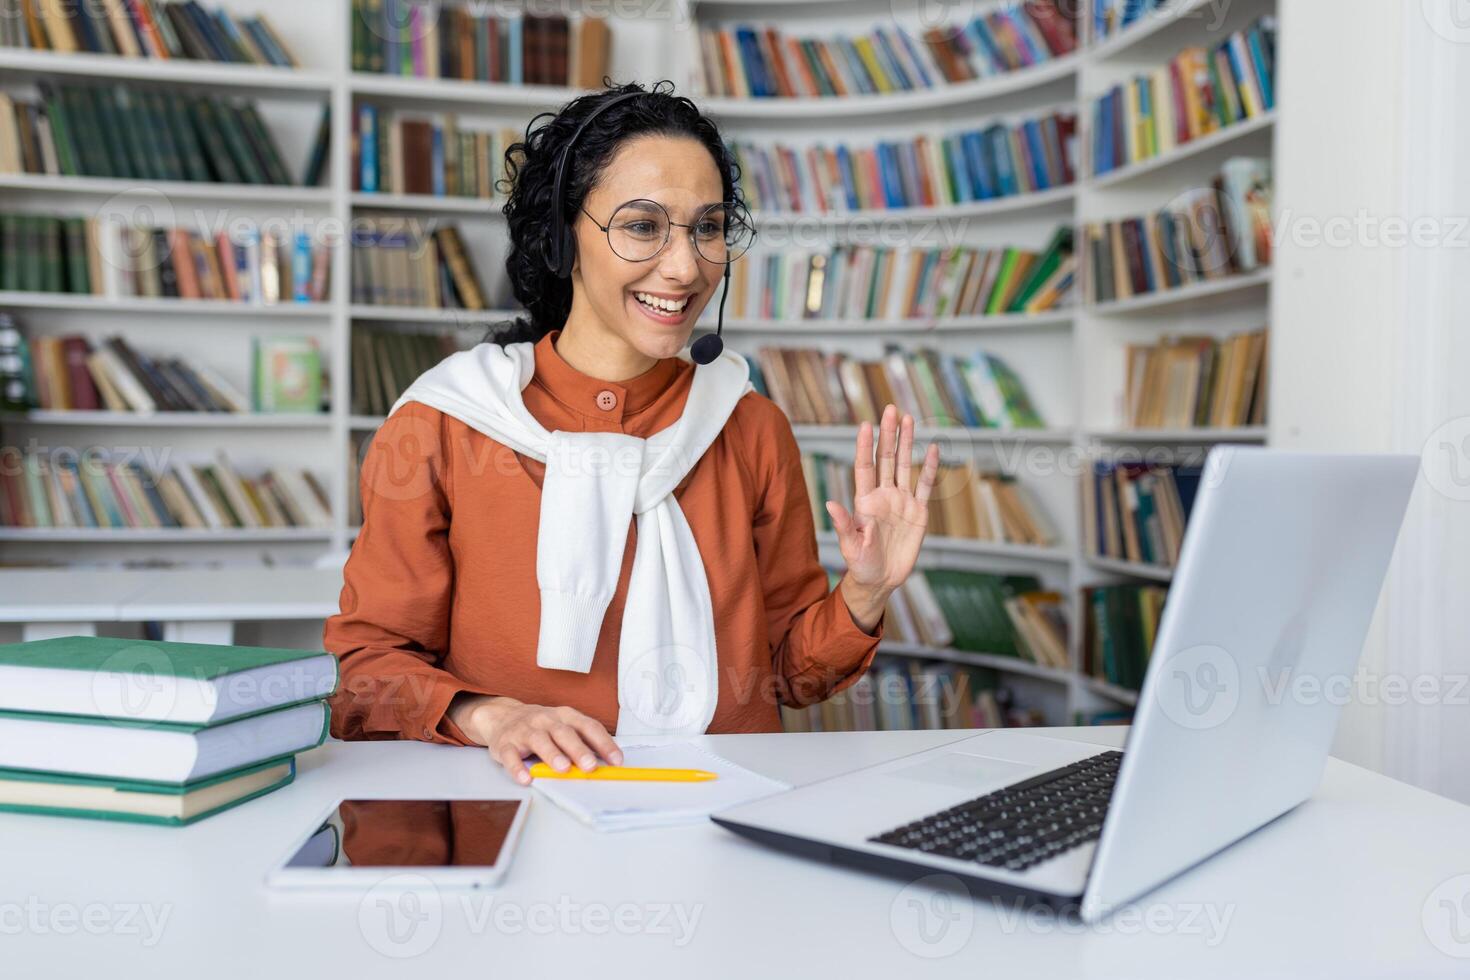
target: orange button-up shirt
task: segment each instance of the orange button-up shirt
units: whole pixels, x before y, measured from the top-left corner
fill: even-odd
[[[636,523],[631,520],[617,587],[606,613],[588,674],[537,666],[540,596],[535,572],[543,466],[432,407],[411,401],[392,414],[375,435],[360,474],[364,523],[345,566],[339,613],[327,619],[323,643],[340,660],[342,681],[332,703],[331,733],[342,739],[413,738],[460,745],[471,743],[445,712],[458,692],[509,696],[526,703],[571,706],[615,730],[619,713],[617,663],[621,623],[636,543]],[[855,681],[870,664],[883,633],[884,618],[870,635],[859,627],[819,561],[811,506],[793,433],[785,414],[770,400],[752,391],[741,398],[720,434],[673,492],[699,546],[713,603],[718,666],[717,704],[710,733],[780,731],[779,706],[814,704]],[[522,395],[528,411],[549,430],[618,432],[646,438],[674,423],[683,412],[695,368],[680,358],[665,358],[637,377],[616,383],[586,376],[566,363],[554,347],[559,329],[534,344],[535,374]]]

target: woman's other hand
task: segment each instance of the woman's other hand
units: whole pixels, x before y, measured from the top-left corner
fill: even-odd
[[[584,771],[592,771],[602,762],[617,765],[622,763],[622,753],[601,723],[570,707],[527,704],[511,698],[461,694],[449,707],[450,717],[470,739],[486,746],[491,756],[518,784],[527,785],[532,780],[523,758],[533,754],[557,770],[566,771],[574,764]]]

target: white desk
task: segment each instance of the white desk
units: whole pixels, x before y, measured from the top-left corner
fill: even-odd
[[[186,569],[29,569],[0,571],[0,622],[21,622],[23,641],[70,635],[96,635],[98,623],[162,621],[164,640],[222,644],[233,643],[234,623],[246,621],[325,619],[338,611],[342,577],[341,568],[248,567]]]
[[[788,857],[708,825],[598,836],[538,797],[513,867],[500,887],[486,892],[441,892],[390,935],[386,909],[360,894],[310,895],[268,891],[261,877],[309,822],[340,797],[520,795],[481,751],[407,742],[331,743],[304,756],[295,785],[185,829],[0,814],[0,947],[3,975],[21,978],[93,976],[255,978],[421,976],[524,977],[855,978],[916,976],[1050,978],[1466,977],[1470,958],[1470,931],[1438,933],[1443,950],[1425,932],[1426,903],[1435,928],[1445,918],[1435,888],[1470,869],[1470,808],[1333,760],[1314,800],[1139,902],[1139,913],[1089,928],[981,899],[948,906],[902,881]],[[735,761],[793,783],[895,757],[955,737],[953,732],[715,736],[707,744]],[[1057,729],[1055,734],[1106,744],[1121,740],[1122,729]],[[931,943],[916,930],[923,912]]]

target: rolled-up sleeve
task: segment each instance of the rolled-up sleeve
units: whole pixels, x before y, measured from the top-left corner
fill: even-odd
[[[814,518],[802,468],[800,450],[785,414],[773,405],[769,422],[756,444],[766,450],[757,454],[757,476],[766,488],[754,519],[755,548],[768,618],[768,627],[780,702],[796,707],[817,703],[853,684],[869,667],[884,633],[886,610],[871,635],[858,626],[840,593],[829,588],[829,579],[817,549]]]
[[[455,569],[447,535],[453,503],[442,413],[410,401],[386,420],[372,439],[360,472],[363,524],[344,568],[339,612],[328,618],[324,630],[324,648],[339,658],[342,680],[331,702],[331,734],[346,740],[410,738],[457,745],[472,744],[446,714],[450,702],[459,692],[494,693],[466,683],[440,667],[448,642]]]

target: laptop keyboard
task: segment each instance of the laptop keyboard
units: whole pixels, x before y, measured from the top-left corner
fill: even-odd
[[[1074,764],[1058,768],[869,838],[870,842],[886,844],[960,859],[1020,872],[1099,837],[1122,757],[1121,751],[1108,751]]]

